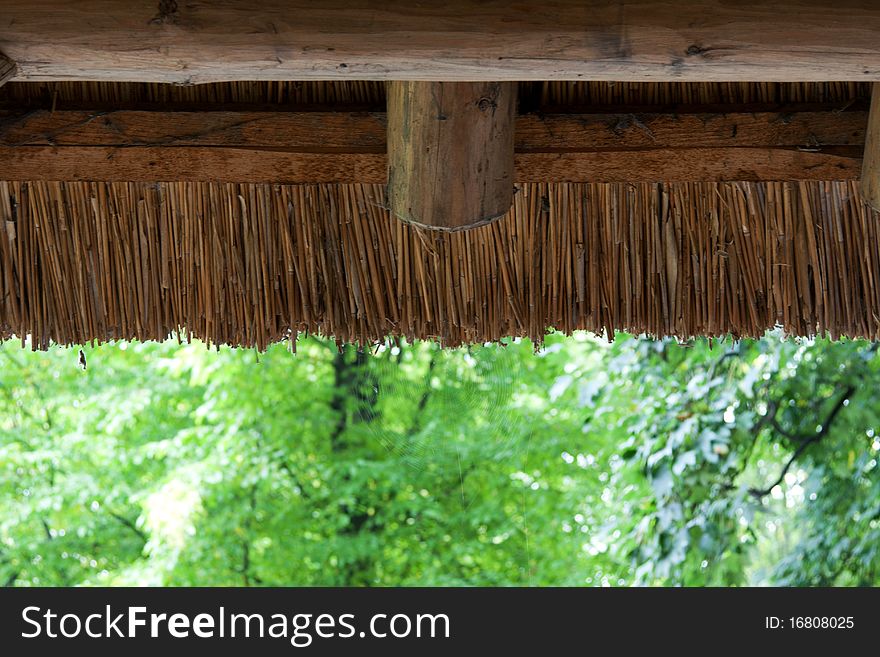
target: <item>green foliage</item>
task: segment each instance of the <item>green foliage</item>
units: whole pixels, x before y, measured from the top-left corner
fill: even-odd
[[[569,338],[551,334],[540,352],[525,340],[449,351],[430,343],[394,344],[366,353],[313,337],[299,337],[295,355],[279,344],[265,354],[199,345],[122,343],[82,349],[88,368],[79,369],[77,348],[33,353],[8,342],[0,348],[0,584],[15,585],[600,585],[877,584],[880,564],[880,401],[880,360],[872,343],[781,340],[777,335],[735,343],[653,341],[620,335],[612,345],[581,334]]]

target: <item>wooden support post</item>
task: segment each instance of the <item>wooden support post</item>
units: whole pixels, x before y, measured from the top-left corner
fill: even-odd
[[[484,225],[504,215],[511,207],[514,188],[514,133],[517,87],[515,83],[481,82],[406,82],[394,81],[388,87],[387,139],[388,163],[388,200],[391,213],[406,222],[438,230],[455,231]]]
[[[861,193],[865,201],[876,211],[880,211],[880,83],[874,83],[872,87],[872,98],[867,127],[861,177]]]
[[[15,63],[1,52],[0,53],[0,87],[1,87],[16,74],[16,67]]]

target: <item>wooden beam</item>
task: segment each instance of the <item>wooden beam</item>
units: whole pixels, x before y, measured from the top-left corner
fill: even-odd
[[[0,110],[0,145],[113,146],[196,146],[285,149],[307,152],[385,152],[387,115],[380,112],[205,111],[132,111],[100,108],[91,110]],[[727,113],[701,111],[701,106],[691,106],[678,113],[644,111],[619,113],[528,114],[516,116],[515,147],[518,151],[542,150],[569,151],[672,147],[735,147],[746,148],[783,146],[813,148],[832,146],[863,146],[868,112],[794,106],[772,111],[729,107]]]
[[[384,113],[282,112],[44,111],[20,112],[0,112],[0,178],[10,180],[206,181],[285,183],[356,182],[386,183],[386,117]],[[811,111],[703,113],[694,108],[692,113],[590,114],[529,114],[515,118],[515,179],[520,182],[554,181],[591,182],[766,180],[830,180],[859,178],[868,113],[860,111]]]
[[[79,111],[19,110],[0,111],[0,146],[50,145],[72,147],[107,146],[129,147],[138,146],[169,147],[192,146],[267,149],[284,149],[299,152],[384,153],[386,145],[386,113],[350,112],[226,111],[136,111],[103,109]]]
[[[414,3],[409,0],[285,0],[196,2],[124,0],[3,0],[0,48],[20,65],[15,80],[99,80],[192,83],[240,80],[351,80],[496,81],[537,80],[716,81],[880,81],[880,5],[874,0],[640,0],[547,0],[515,3],[471,0]]]
[[[171,150],[161,147],[67,149],[48,147],[0,147],[1,179],[8,180],[132,181],[151,182],[163,181],[296,184],[317,183],[387,183],[387,162],[384,154],[314,154],[228,148],[223,149],[184,147]],[[669,182],[714,181],[842,180],[857,179],[861,168],[860,152],[812,152],[790,149],[695,148],[569,153],[519,153],[515,155],[514,179],[518,182]]]
[[[387,144],[388,164],[387,200],[390,212],[402,221],[437,230],[455,231],[484,225],[505,215],[512,205],[514,186],[514,121],[516,113],[517,84],[513,83],[481,82],[421,82],[399,81],[388,84]]]
[[[880,212],[880,83],[875,83],[872,88],[872,97],[865,142],[863,165],[861,174],[860,189],[863,199],[875,210]]]
[[[16,64],[9,58],[0,51],[0,88],[8,81],[12,79],[16,72]]]

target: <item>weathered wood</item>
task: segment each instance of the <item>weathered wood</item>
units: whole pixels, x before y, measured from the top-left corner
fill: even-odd
[[[256,149],[200,147],[100,147],[74,148],[44,146],[30,147],[0,147],[0,180],[75,180],[152,182],[159,181],[225,182],[294,184],[307,183],[387,183],[387,162],[384,154],[339,154],[301,153]],[[514,179],[518,182],[638,182],[836,180],[858,179],[861,169],[861,147],[844,147],[831,151],[815,152],[786,147],[782,148],[706,148],[546,153],[519,153],[515,155]]]
[[[52,111],[46,110],[0,111],[0,145],[115,146],[199,146],[282,149],[301,152],[384,153],[386,145],[386,118],[384,113],[348,112],[226,111],[119,111],[99,109],[86,111]]]
[[[385,152],[387,116],[383,113],[351,112],[221,111],[115,111],[109,108],[85,111],[43,110],[0,111],[0,145],[115,146],[202,146],[279,149],[314,152]],[[781,146],[820,148],[827,146],[860,146],[864,143],[868,112],[821,110],[791,106],[782,111],[758,111],[729,107],[727,113],[704,112],[696,105],[686,113],[658,113],[646,108],[641,113],[531,114],[516,116],[515,143],[516,151],[577,151],[638,148],[719,147],[763,148]]]
[[[403,221],[438,230],[454,231],[484,225],[506,214],[512,204],[514,185],[514,134],[517,88],[515,83],[483,82],[423,82],[395,81],[388,84],[387,141],[388,167],[388,203],[391,213]]]
[[[99,147],[81,148],[27,147],[0,147],[1,179],[14,180],[168,181],[296,183],[371,182],[384,182],[386,178],[386,159],[384,154],[320,154],[232,148],[186,147],[171,149],[160,147]]]
[[[16,74],[16,64],[9,58],[0,51],[0,87],[1,87]]]
[[[872,99],[867,128],[861,177],[860,187],[862,198],[874,209],[880,212],[880,83],[875,83],[872,88]]]
[[[346,182],[386,183],[386,116],[381,113],[286,112],[34,111],[24,113],[0,112],[0,178],[11,180],[85,180],[270,182],[289,183]],[[625,181],[823,180],[858,178],[867,121],[866,111],[800,111],[794,106],[783,112],[700,113],[666,114],[627,114],[525,115],[517,117],[515,135],[516,181],[620,182]]]
[[[110,0],[3,0],[0,48],[20,64],[15,80],[103,80],[190,83],[231,80],[485,80],[771,81],[880,80],[880,5],[874,0],[658,0],[548,0],[514,3],[499,1],[455,0],[439,3],[414,3],[409,0],[284,0],[199,2]]]

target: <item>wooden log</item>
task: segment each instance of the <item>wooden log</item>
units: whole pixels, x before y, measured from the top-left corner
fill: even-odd
[[[352,112],[226,111],[136,111],[101,108],[86,110],[0,109],[0,146],[49,145],[71,147],[102,146],[152,146],[172,148],[186,146],[265,148],[302,152],[385,153],[387,119],[385,113]],[[644,107],[637,113],[616,113],[528,114],[516,116],[514,141],[517,152],[562,152],[639,149],[710,147],[767,148],[782,146],[819,149],[830,146],[863,146],[868,113],[863,111],[835,111],[837,107],[794,106],[773,110],[729,106],[726,113],[697,106],[683,107],[679,113],[656,112]]]
[[[386,183],[386,117],[384,113],[245,111],[120,111],[97,109],[88,111],[40,110],[0,111],[0,178],[9,180],[220,181],[227,182],[302,183],[335,182]],[[555,181],[592,182],[856,179],[859,175],[868,113],[861,111],[835,111],[809,106],[790,106],[781,111],[703,112],[698,105],[681,114],[658,113],[521,115],[516,118],[515,141],[517,182]]]
[[[263,149],[188,147],[169,149],[162,147],[109,147],[69,148],[45,146],[29,147],[0,147],[0,180],[62,181],[205,182],[297,184],[324,183],[350,183],[383,184],[387,182],[387,161],[384,154],[359,153],[329,154],[287,152]],[[513,181],[520,182],[677,182],[857,180],[861,170],[861,147],[845,147],[818,152],[785,147],[759,149],[737,148],[688,148],[550,153],[520,153],[515,155]]]
[[[12,79],[16,72],[16,64],[9,58],[0,51],[0,88],[8,81]]]
[[[0,111],[0,145],[49,145],[71,147],[110,146],[150,146],[172,148],[184,146],[222,147],[287,150],[295,152],[384,153],[386,146],[386,113],[316,111],[312,112],[264,111],[134,111],[100,108],[85,111],[26,109]],[[855,127],[851,122],[843,122],[844,128]]]
[[[514,133],[517,87],[514,83],[484,82],[424,82],[394,81],[388,87],[387,142],[388,164],[388,206],[393,215],[406,222],[437,230],[454,231],[484,225],[506,214],[512,205],[514,186]]]
[[[872,87],[872,98],[866,133],[865,144],[860,183],[861,194],[866,203],[876,211],[880,211],[880,83],[875,83]]]
[[[288,0],[189,2],[170,0],[3,0],[0,48],[20,65],[15,80],[101,80],[192,83],[243,80],[368,80],[479,81],[550,80],[701,81],[880,81],[880,5],[874,0],[638,0],[547,0],[512,3],[495,0],[450,0],[440,3],[414,3],[409,0]]]

